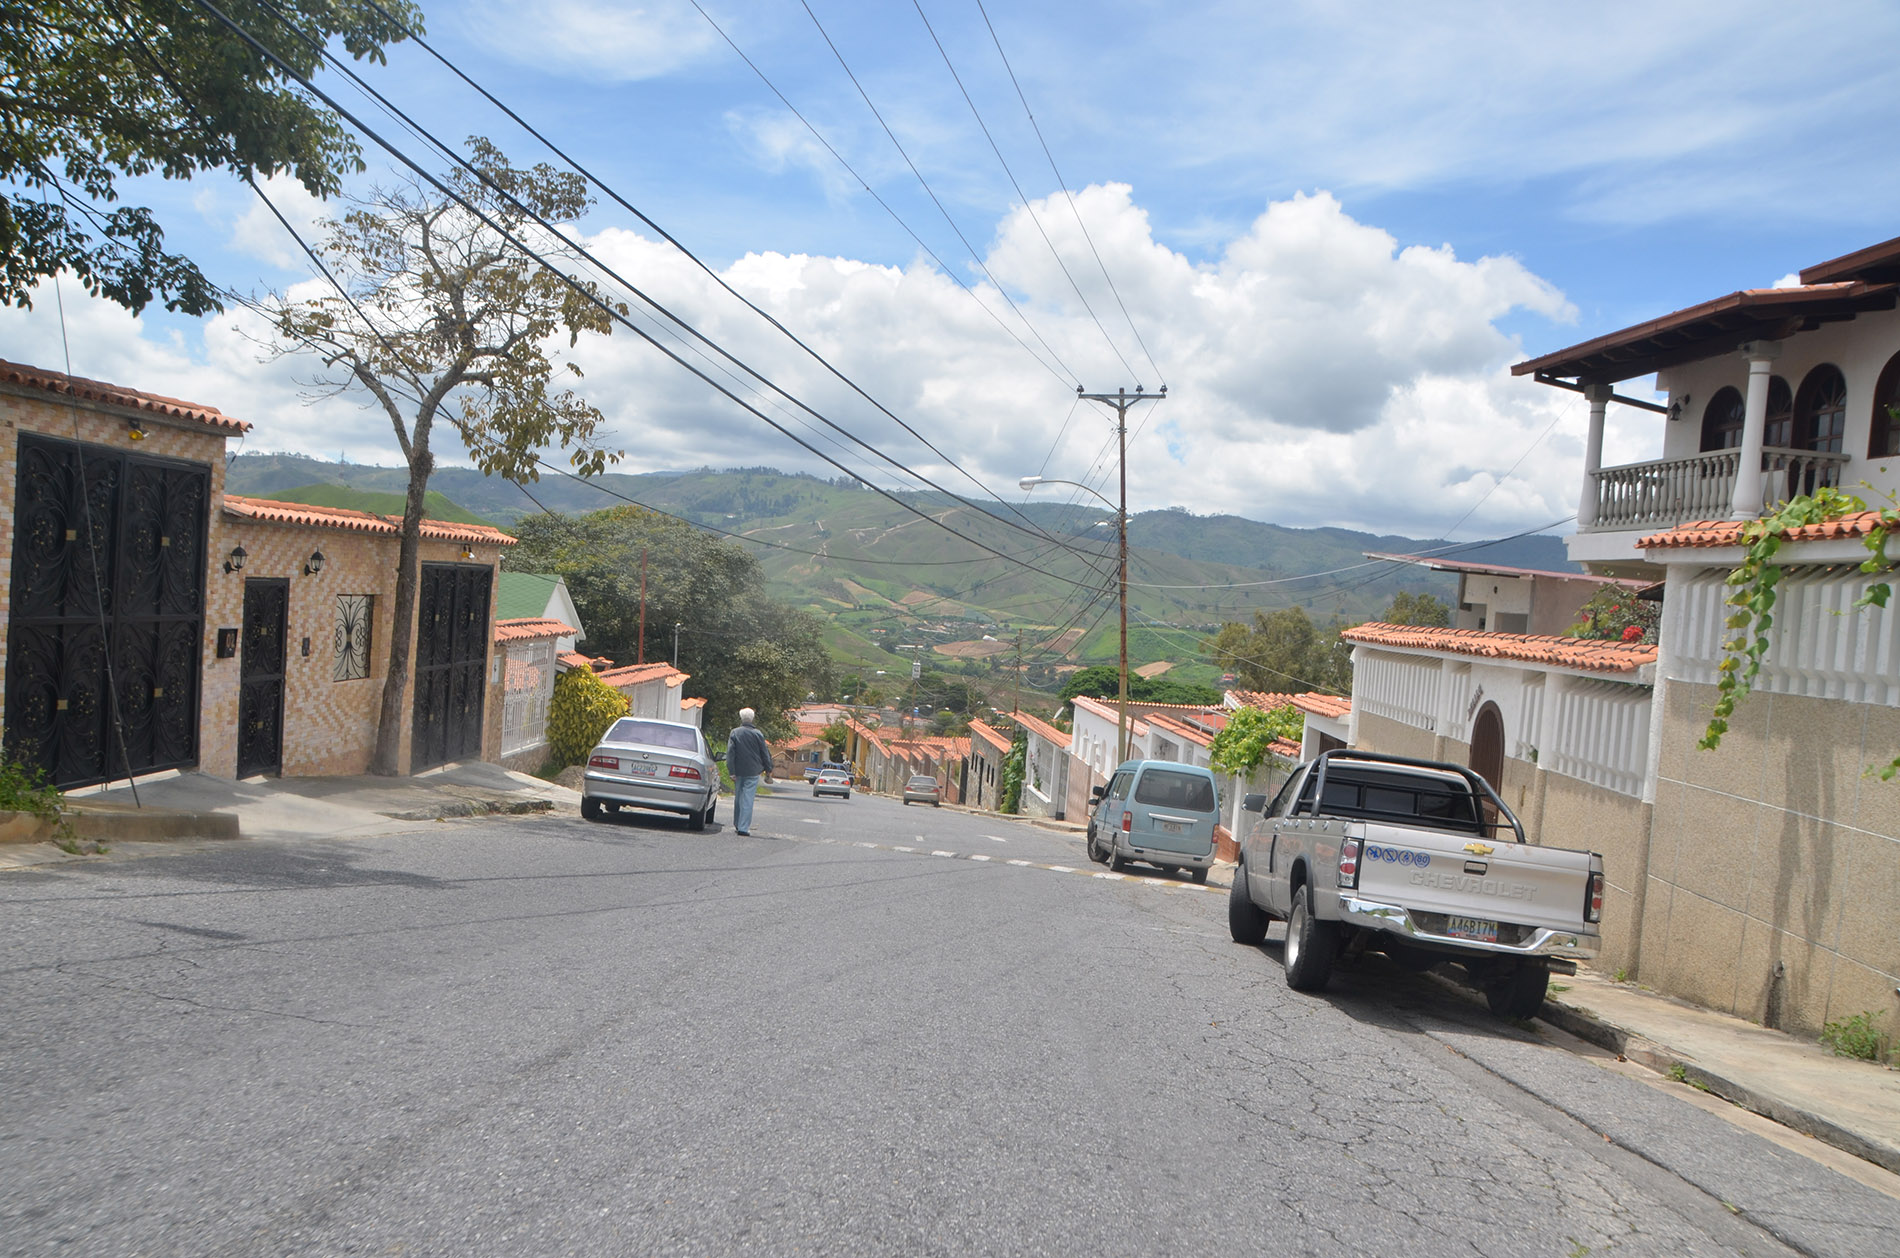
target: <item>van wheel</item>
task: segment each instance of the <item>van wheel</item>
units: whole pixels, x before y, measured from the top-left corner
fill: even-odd
[[[1529,1019],[1541,1009],[1545,1001],[1549,983],[1548,964],[1541,960],[1523,960],[1509,970],[1493,977],[1483,985],[1487,1004],[1494,1016],[1510,1019]]]
[[[1229,898],[1228,919],[1231,937],[1238,944],[1256,946],[1264,942],[1271,919],[1252,900],[1246,887],[1244,866],[1237,866]]]
[[[1288,922],[1284,955],[1286,980],[1290,988],[1301,991],[1319,991],[1329,980],[1336,949],[1336,929],[1335,924],[1321,921],[1314,916],[1311,884],[1305,884],[1295,893]]]
[[[582,818],[589,821],[601,821],[603,814],[601,801],[590,797],[583,797],[580,808]]]

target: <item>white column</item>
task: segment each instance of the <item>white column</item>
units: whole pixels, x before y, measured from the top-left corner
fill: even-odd
[[[1748,362],[1748,375],[1742,441],[1739,451],[1731,507],[1731,518],[1741,520],[1760,517],[1763,499],[1761,471],[1765,419],[1772,364],[1780,352],[1780,343],[1771,341],[1748,342],[1740,347]]]
[[[1592,384],[1584,386],[1583,393],[1589,404],[1589,414],[1583,487],[1579,503],[1577,524],[1580,531],[1593,527],[1598,516],[1599,498],[1599,475],[1601,468],[1603,436],[1606,409],[1613,392],[1613,386],[1608,384]]]

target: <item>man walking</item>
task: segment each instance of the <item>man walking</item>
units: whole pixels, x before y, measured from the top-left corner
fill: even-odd
[[[772,764],[770,750],[762,733],[755,725],[756,714],[753,708],[742,708],[739,713],[740,725],[729,732],[726,753],[726,765],[735,785],[733,816],[735,832],[740,835],[749,835],[755,797],[761,776],[769,778]]]

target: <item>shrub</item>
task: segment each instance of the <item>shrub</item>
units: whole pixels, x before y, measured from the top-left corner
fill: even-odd
[[[588,668],[570,668],[556,679],[548,715],[547,734],[551,758],[557,769],[581,763],[616,719],[627,714],[630,705],[625,697],[604,683]]]
[[[1864,1011],[1839,1020],[1826,1023],[1821,1034],[1821,1043],[1840,1056],[1869,1061],[1882,1060],[1886,1037],[1874,1026],[1881,1015],[1879,1011]]]
[[[58,820],[61,798],[57,789],[47,782],[43,771],[37,767],[22,764],[9,758],[0,758],[0,810],[28,812],[47,820]]]

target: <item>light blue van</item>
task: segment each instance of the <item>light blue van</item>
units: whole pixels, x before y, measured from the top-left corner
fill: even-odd
[[[1088,831],[1090,858],[1120,872],[1130,861],[1141,861],[1168,870],[1186,870],[1195,883],[1204,883],[1214,860],[1214,831],[1218,818],[1218,793],[1214,777],[1208,769],[1180,762],[1144,760],[1124,762],[1105,785],[1094,790],[1096,806]]]

